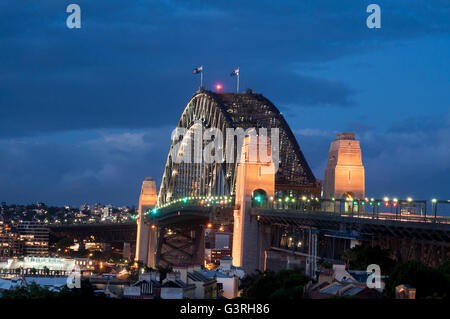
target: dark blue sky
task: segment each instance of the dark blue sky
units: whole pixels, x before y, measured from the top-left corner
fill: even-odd
[[[237,66],[241,66],[241,88],[250,87],[266,96],[283,112],[316,176],[322,179],[329,145],[337,132],[354,131],[361,141],[365,168],[367,195],[450,199],[450,2],[446,0],[371,0],[223,1],[29,0],[3,0],[0,4],[0,199],[12,203],[29,203],[41,201],[51,204],[112,203],[118,205],[136,205],[141,181],[148,175],[160,181],[169,146],[170,135],[183,108],[198,86],[199,78],[192,75],[192,68],[201,65],[205,67],[205,82],[209,88],[219,80],[226,90],[232,90],[234,83],[228,74]],[[373,30],[366,28],[366,6],[371,3],[379,4],[382,11],[382,29]],[[66,5],[78,3],[82,10],[82,28],[78,30],[66,28]]]

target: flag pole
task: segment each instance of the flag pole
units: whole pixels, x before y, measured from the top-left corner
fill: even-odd
[[[201,73],[201,89],[203,86],[203,66],[201,66],[202,69],[200,73]]]
[[[239,93],[239,81],[240,71],[240,67],[238,67],[237,82],[237,93]]]

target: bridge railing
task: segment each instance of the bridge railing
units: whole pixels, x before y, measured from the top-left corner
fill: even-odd
[[[367,219],[378,220],[385,220],[407,222],[418,222],[435,223],[450,224],[450,217],[446,216],[437,216],[435,217],[415,215],[398,214],[384,213],[360,212],[343,211],[339,212],[335,212],[316,210],[309,211],[307,210],[298,210],[279,208],[265,208],[268,210],[275,210],[309,214],[313,213],[318,214],[326,214],[331,217],[335,216],[353,218]]]
[[[338,199],[328,200],[316,198],[303,198],[299,200],[291,197],[287,197],[261,203],[253,201],[252,207],[256,208],[311,213],[327,213],[331,216],[337,216],[359,218],[386,220],[435,223],[441,223],[450,224],[450,216],[439,216],[436,209],[432,210],[434,214],[427,214],[427,201],[421,200],[411,201],[413,200],[392,200],[384,199],[358,200]]]
[[[168,211],[172,211],[178,209],[182,209],[186,207],[225,208],[233,208],[235,203],[234,202],[234,197],[230,196],[189,196],[174,200],[163,205],[154,208],[145,214],[151,216],[156,216],[162,212]]]
[[[329,200],[303,196],[300,198],[287,196],[276,198],[267,198],[263,200],[257,197],[252,199],[252,207],[254,208],[312,213],[327,213],[331,216],[351,217],[356,218],[417,222],[438,223],[450,224],[450,216],[438,216],[435,207],[432,207],[432,214],[427,212],[427,201],[421,200],[413,200],[409,199],[403,200],[394,199],[390,200],[386,198],[382,199],[335,199]],[[217,209],[232,208],[237,209],[233,196],[189,196],[172,201],[154,209],[148,212],[149,217],[156,217],[162,213],[179,209],[198,207]]]

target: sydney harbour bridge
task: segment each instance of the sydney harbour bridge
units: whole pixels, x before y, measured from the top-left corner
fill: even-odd
[[[213,150],[214,154],[221,153],[226,160],[217,162],[195,161],[179,161],[176,157],[189,151],[191,159],[195,155],[190,146],[180,138],[173,137],[158,193],[154,179],[148,178],[143,183],[139,203],[139,217],[137,221],[136,260],[153,267],[157,265],[203,264],[205,233],[206,228],[216,228],[226,225],[233,227],[232,259],[234,266],[242,267],[248,272],[267,269],[302,268],[312,276],[319,260],[332,261],[338,258],[343,251],[355,244],[364,243],[390,249],[394,258],[401,260],[417,259],[431,265],[437,265],[449,259],[450,251],[450,218],[433,216],[433,212],[426,214],[426,201],[356,198],[322,198],[322,184],[315,177],[295,137],[281,113],[267,98],[250,90],[243,93],[229,93],[213,92],[200,88],[187,104],[176,126],[185,130],[188,136],[194,137],[196,130],[218,129],[222,132],[229,130],[265,129],[269,132],[275,129],[279,132],[277,140],[262,140],[246,135],[240,145],[237,141],[238,137],[227,139]],[[252,140],[277,154],[278,163],[250,160],[248,156]],[[261,174],[264,169],[273,169],[270,174]],[[412,206],[419,213],[408,214]]]
[[[234,143],[232,147],[234,159],[221,162],[189,161],[177,161],[175,157],[190,147],[175,149],[182,140],[174,138],[170,147],[158,195],[153,180],[144,181],[140,200],[136,259],[151,266],[163,264],[203,263],[205,228],[233,225],[233,264],[249,271],[288,267],[292,265],[302,267],[312,273],[318,259],[332,260],[351,244],[364,242],[390,249],[396,259],[419,259],[431,264],[437,264],[449,259],[450,228],[449,219],[431,216],[399,214],[400,208],[419,204],[408,201],[376,200],[363,198],[347,199],[335,198],[326,200],[321,198],[322,185],[315,177],[303,154],[297,141],[282,114],[267,98],[250,90],[243,93],[225,93],[208,91],[201,88],[188,102],[178,121],[177,128],[183,128],[189,132],[199,125],[202,130],[216,128],[223,132],[229,129],[279,129],[279,138],[273,146],[268,138],[266,149],[276,150],[279,162],[272,174],[261,174],[261,170],[274,164],[248,160],[250,137],[246,137],[243,144]],[[226,157],[227,143],[236,141],[228,139],[215,150]],[[384,206],[390,205],[391,212],[383,213],[379,211],[380,202]],[[235,160],[241,154],[243,160]]]

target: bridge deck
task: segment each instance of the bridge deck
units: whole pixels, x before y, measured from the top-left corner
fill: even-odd
[[[391,235],[409,238],[415,238],[433,241],[437,241],[450,244],[450,219],[445,217],[437,218],[433,218],[417,216],[397,216],[389,214],[361,214],[357,215],[348,213],[308,212],[282,210],[264,209],[253,209],[252,213],[261,223],[282,225],[287,226],[305,226],[326,229],[337,229],[340,224],[348,225],[362,233]]]

